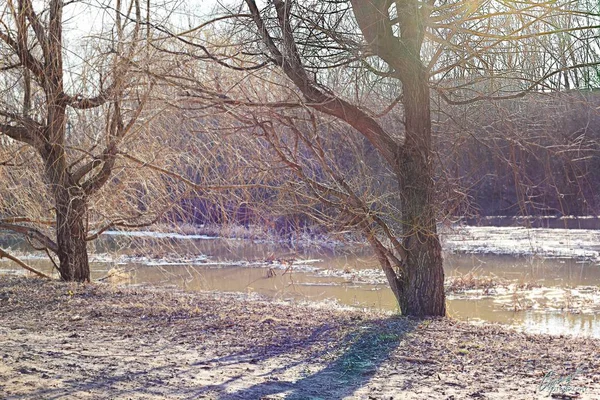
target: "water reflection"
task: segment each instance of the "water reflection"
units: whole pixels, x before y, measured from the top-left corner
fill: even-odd
[[[477,255],[458,255],[446,255],[445,260],[446,276],[455,276],[470,273],[476,273],[494,276],[504,279],[517,281],[525,283],[535,283],[545,286],[572,287],[577,286],[600,285],[600,265],[589,261],[581,261],[574,259],[544,259],[540,257],[525,257],[506,255],[481,254]]]
[[[314,248],[291,250],[280,245],[251,242],[246,240],[199,240],[149,239],[142,241],[119,237],[107,237],[96,244],[95,253],[115,253],[130,258],[128,263],[108,262],[92,262],[93,280],[104,276],[117,265],[125,272],[125,282],[135,285],[147,284],[176,287],[192,291],[224,291],[262,294],[280,300],[324,301],[331,300],[343,305],[397,311],[395,299],[382,280],[376,260],[370,256],[368,248],[357,246],[350,252],[331,249]],[[448,311],[450,316],[465,320],[497,322],[511,325],[530,332],[561,334],[580,334],[600,337],[600,315],[594,311],[576,314],[561,310],[555,305],[564,300],[550,296],[553,289],[597,286],[600,282],[600,266],[594,263],[586,263],[571,259],[559,259],[545,260],[540,258],[488,255],[447,254],[445,258],[446,276],[451,277],[472,273],[518,283],[532,283],[545,287],[543,292],[536,292],[544,301],[538,301],[545,309],[525,309],[517,311],[512,306],[510,293],[493,296],[449,296]],[[207,255],[207,262],[194,265],[149,265],[135,261],[137,256],[144,256],[146,260],[161,260],[173,254]],[[28,259],[28,264],[49,273],[53,268],[46,260]],[[1,261],[0,271],[21,271],[9,262]],[[303,260],[310,260],[311,270],[299,265]],[[353,279],[362,272],[367,272],[365,279]],[[240,260],[250,263],[241,265]],[[350,271],[347,275],[340,271]]]

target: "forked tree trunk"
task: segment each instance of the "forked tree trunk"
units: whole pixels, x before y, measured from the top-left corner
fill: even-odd
[[[292,2],[277,0],[273,1],[280,27],[281,40],[274,40],[254,0],[246,0],[260,35],[273,60],[302,92],[313,108],[346,122],[363,134],[396,172],[401,193],[403,246],[401,260],[394,254],[390,257],[389,251],[374,237],[370,227],[364,227],[366,235],[374,249],[404,315],[423,316],[445,316],[444,278],[440,243],[437,235],[433,194],[434,190],[431,150],[431,124],[428,74],[420,59],[421,48],[427,23],[423,20],[431,8],[416,0],[395,2],[395,17],[390,14],[390,6],[394,3],[386,0],[351,0],[352,9],[357,23],[372,53],[385,61],[403,86],[403,103],[405,111],[405,142],[399,146],[379,123],[358,107],[324,90],[312,80],[302,62],[303,57],[297,47],[290,18]],[[402,25],[399,33],[392,28],[398,21]],[[398,267],[391,262],[403,264]],[[282,43],[280,49],[276,43]]]
[[[419,63],[411,79],[407,79],[403,83],[405,118],[405,139],[399,159],[399,182],[402,199],[402,216],[403,242],[407,255],[404,261],[406,273],[401,279],[402,288],[398,300],[403,315],[420,316],[445,316],[444,274],[440,241],[437,233],[434,203],[434,190],[431,137],[430,99],[426,73]]]
[[[61,279],[65,281],[90,282],[90,272],[87,249],[85,222],[87,209],[85,198],[82,190],[77,187],[62,187],[56,190],[57,195],[56,200],[56,211],[58,256],[60,263],[60,271]]]
[[[67,169],[66,158],[63,147],[58,145],[47,145],[42,153],[45,165],[46,178],[55,201],[57,254],[59,261],[59,272],[63,281],[90,282],[90,273],[87,249],[87,231],[86,226],[87,208],[86,195],[82,187],[75,182]],[[56,115],[55,123],[50,125],[56,129],[53,136],[61,139],[55,141],[59,143],[64,142],[64,109],[60,109],[53,114]]]

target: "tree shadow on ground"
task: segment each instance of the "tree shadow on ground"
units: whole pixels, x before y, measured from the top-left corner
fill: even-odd
[[[35,390],[25,397],[18,395],[6,397],[9,399],[57,399],[72,398],[75,391],[94,392],[110,392],[110,397],[115,396],[122,398],[139,395],[157,396],[165,398],[175,397],[193,400],[201,398],[221,398],[231,386],[239,385],[247,376],[240,374],[231,376],[219,384],[199,386],[190,386],[182,382],[172,383],[168,377],[174,373],[175,366],[171,364],[144,368],[143,366],[136,371],[132,371],[122,366],[115,371],[112,364],[105,369],[84,377],[71,378],[63,380],[60,387],[46,387]],[[190,363],[187,372],[200,369],[226,368],[240,364],[260,364],[264,362],[308,349],[315,343],[325,341],[335,326],[327,323],[316,327],[307,337],[294,338],[283,336],[267,344],[239,350],[219,357],[209,358]],[[275,374],[302,363],[305,359],[289,360],[281,370],[273,369],[269,374]],[[312,353],[313,358],[319,358],[325,355],[327,348]],[[154,352],[160,353],[173,343],[167,342],[159,348],[154,348]],[[38,372],[37,367],[32,373]]]
[[[294,382],[276,380],[268,381],[245,388],[232,393],[222,394],[219,398],[225,400],[259,398],[264,399],[284,397],[291,400],[322,399],[339,399],[351,395],[360,388],[367,384],[390,355],[399,345],[403,338],[416,327],[415,321],[398,317],[369,321],[369,322],[359,326],[356,330],[350,333],[333,348],[328,352],[334,355],[335,359],[327,363],[325,367]],[[305,360],[308,364],[315,363],[315,359]]]
[[[188,376],[205,369],[234,367],[239,364],[255,364],[261,372],[256,374],[241,368],[219,383],[199,386],[190,385],[173,378],[177,365],[166,364],[147,367],[140,366],[130,369],[122,365],[116,370],[112,369],[115,363],[110,363],[90,376],[65,379],[60,387],[39,388],[25,397],[6,397],[11,398],[36,398],[53,399],[72,398],[73,392],[107,393],[118,398],[145,395],[152,397],[196,399],[204,398],[229,400],[240,399],[265,399],[285,397],[289,399],[337,399],[351,395],[360,388],[366,385],[407,334],[417,326],[418,321],[399,317],[358,322],[341,340],[333,341],[330,336],[334,327],[326,324],[317,327],[307,337],[294,339],[285,336],[268,345],[249,348],[214,358],[209,358],[188,364],[187,371]],[[294,371],[292,375],[299,378],[286,380],[285,375],[289,370]],[[169,347],[171,343],[165,343],[161,346]],[[154,348],[155,351],[161,352],[161,348]],[[328,343],[324,347],[316,344]]]
[[[315,327],[308,337],[298,338],[281,337],[277,340],[270,343],[252,347],[241,350],[228,355],[204,360],[193,365],[207,365],[215,363],[221,366],[247,362],[254,364],[269,358],[274,358],[301,348],[307,348],[316,342],[322,341],[335,327],[329,324],[326,324]],[[314,356],[321,356],[323,352],[317,352]]]

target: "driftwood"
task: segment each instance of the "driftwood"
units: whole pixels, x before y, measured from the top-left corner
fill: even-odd
[[[5,258],[9,259],[17,264],[21,267],[41,277],[51,280],[52,278],[48,275],[26,264],[17,258],[0,249],[0,258]]]
[[[413,357],[403,356],[396,356],[394,357],[404,361],[416,363],[432,364],[436,364],[439,362],[438,361],[430,359]]]

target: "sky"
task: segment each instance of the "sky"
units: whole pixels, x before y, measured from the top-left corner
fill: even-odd
[[[115,23],[115,0],[83,0],[76,2],[70,3],[63,9],[63,35],[66,69],[75,75],[65,78],[74,82],[78,81],[77,74],[84,70],[92,47],[98,43],[93,39],[101,34],[105,37],[107,33],[114,29]],[[186,30],[196,26],[206,20],[218,4],[240,4],[240,0],[151,0],[151,10],[153,23],[169,26],[177,26],[182,30]],[[47,2],[40,0],[34,3],[37,12],[41,13]],[[145,0],[141,0],[143,17],[146,17]],[[125,10],[129,0],[123,0]]]
[[[100,32],[104,25],[112,25],[114,21],[114,12],[108,11],[113,8],[116,2],[112,0],[85,0],[69,4],[65,7],[63,19],[70,38],[83,38],[91,34]],[[211,14],[217,5],[234,6],[243,0],[151,0],[152,13],[155,20],[163,21],[168,18],[175,23],[184,25],[187,29],[191,25],[199,23]],[[145,7],[146,1],[141,0],[144,17],[146,12]],[[127,0],[123,3],[128,4]]]

